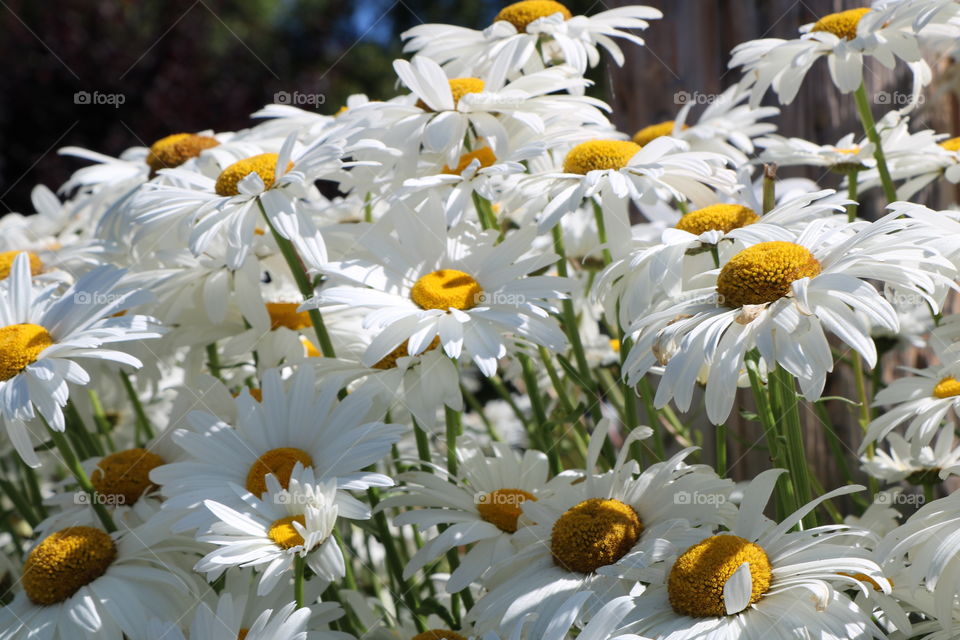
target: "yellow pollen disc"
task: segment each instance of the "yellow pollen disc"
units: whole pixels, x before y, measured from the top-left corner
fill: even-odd
[[[562,14],[564,20],[569,20],[572,16],[571,12],[563,4],[550,0],[526,0],[514,3],[503,8],[494,19],[494,22],[501,21],[510,22],[516,29],[519,34],[525,32],[528,25],[538,19],[550,16],[558,13]]]
[[[291,447],[283,447],[268,451],[262,455],[254,462],[249,471],[246,480],[246,489],[259,498],[266,490],[265,476],[271,473],[275,476],[283,488],[287,488],[295,465],[298,461],[305,467],[310,467],[313,463],[312,457],[306,452],[300,449]]]
[[[821,273],[821,265],[806,248],[790,242],[772,241],[757,244],[734,255],[721,270],[717,280],[717,291],[724,305],[732,308],[773,302],[787,295],[793,282],[804,277],[815,277]]]
[[[136,502],[144,492],[153,490],[157,487],[150,481],[149,474],[152,469],[164,464],[164,460],[159,456],[142,448],[134,448],[113,453],[102,458],[97,464],[97,468],[93,470],[90,479],[97,493],[118,498],[122,497],[122,501],[117,500],[118,504],[130,505]]]
[[[453,308],[460,310],[467,310],[473,308],[478,303],[483,291],[478,282],[471,276],[465,272],[454,269],[441,269],[430,273],[418,279],[411,290],[411,299],[423,309],[435,309],[446,310]]]
[[[490,147],[485,146],[474,151],[461,155],[455,168],[451,168],[447,165],[444,166],[442,173],[446,174],[459,175],[465,170],[474,159],[480,161],[480,168],[486,168],[491,166],[496,162],[497,158]]]
[[[870,584],[875,591],[882,592],[883,590],[879,583],[874,578],[862,573],[858,573],[838,572],[838,575],[849,577]],[[892,585],[892,581],[888,580]]]
[[[960,137],[955,137],[943,141],[938,144],[946,150],[954,152],[960,151]]]
[[[312,342],[305,337],[301,336],[300,340],[304,348],[306,357],[322,357],[322,354]]]
[[[668,593],[670,604],[676,613],[693,617],[721,617],[727,615],[723,594],[724,584],[744,562],[748,562],[752,579],[752,593],[749,603],[753,604],[760,600],[769,588],[772,580],[772,568],[768,557],[763,548],[743,538],[733,535],[717,535],[709,538],[691,547],[675,561],[668,578]]]
[[[940,380],[933,390],[933,395],[938,398],[942,399],[960,395],[960,381],[950,375]]]
[[[710,231],[720,231],[725,233],[757,222],[761,219],[751,208],[737,204],[715,204],[689,212],[682,217],[675,226],[678,229],[697,235]]]
[[[179,166],[191,158],[198,156],[203,150],[218,146],[220,144],[216,139],[211,137],[187,133],[180,133],[167,136],[155,142],[150,148],[146,161],[153,174],[164,168],[173,168]]]
[[[857,34],[857,27],[862,17],[871,10],[868,8],[857,8],[827,15],[819,19],[814,25],[811,30],[813,32],[828,32],[833,34],[839,38],[850,40],[855,38]]]
[[[296,522],[305,526],[305,518],[301,515],[295,516],[290,516],[276,520],[271,525],[268,532],[270,539],[278,546],[284,549],[288,549],[299,546],[304,545],[304,540],[291,523]]]
[[[273,186],[275,179],[275,171],[279,155],[275,153],[263,153],[241,160],[230,165],[221,172],[216,181],[215,190],[218,195],[225,197],[231,197],[239,194],[238,183],[252,173],[257,173],[265,185],[265,189],[269,189]],[[288,165],[288,170],[292,165],[292,163]]]
[[[848,148],[836,148],[833,150],[840,154],[849,155],[855,155],[861,151],[860,145],[856,145]]]
[[[35,361],[41,352],[55,342],[44,327],[33,324],[17,324],[0,328],[0,382],[8,380],[14,377]]]
[[[52,605],[66,600],[81,588],[103,575],[116,557],[117,551],[114,541],[107,533],[94,527],[78,526],[63,529],[50,535],[32,550],[23,566],[22,581],[27,596],[35,605]]]
[[[258,402],[262,402],[262,390],[259,388],[247,388],[248,393]],[[241,392],[231,394],[233,398],[239,397]]]
[[[295,331],[311,327],[311,321],[308,312],[298,312],[297,309],[300,305],[297,303],[266,303],[266,308],[271,321],[271,330],[275,330],[281,327],[284,327]]]
[[[577,504],[563,513],[553,526],[551,536],[551,551],[555,564],[566,570],[588,574],[603,566],[615,563],[635,545],[643,530],[643,526],[634,508],[618,500],[593,498]]]
[[[563,168],[564,172],[585,175],[591,171],[598,170],[619,170],[626,166],[630,159],[642,148],[636,142],[617,140],[591,140],[577,145],[569,151],[565,158]]]
[[[619,353],[621,347],[621,343],[619,339],[610,339],[609,344],[612,351]]]
[[[412,637],[411,640],[468,640],[465,636],[451,630],[443,629],[433,629],[418,634]]]
[[[372,366],[372,368],[383,370],[391,369],[396,367],[398,358],[410,356],[408,342],[408,339]],[[440,343],[440,337],[436,336],[422,353],[436,349]]]
[[[496,490],[484,496],[476,506],[481,517],[486,521],[497,526],[500,530],[510,533],[516,532],[518,519],[522,512],[521,505],[526,501],[537,501],[536,497],[529,492],[519,489],[504,488]]]
[[[14,260],[19,254],[24,252],[18,251],[0,252],[0,280],[8,278],[12,269]],[[30,268],[31,275],[35,276],[41,273],[43,269],[43,264],[40,258],[33,253],[27,252]]]
[[[657,138],[671,135],[675,127],[675,121],[669,120],[663,122],[645,127],[636,132],[632,138],[633,142],[641,146],[645,146]],[[690,128],[686,125],[683,125],[683,129]]]
[[[454,108],[456,108],[461,98],[466,95],[473,93],[482,93],[485,87],[485,83],[482,79],[471,77],[466,77],[462,78],[454,78],[448,80],[454,103]],[[415,106],[427,111],[433,111],[423,100],[418,100]]]

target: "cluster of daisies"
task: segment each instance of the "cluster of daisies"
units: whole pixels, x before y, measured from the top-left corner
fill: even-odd
[[[524,0],[503,7],[484,31],[428,23],[403,34],[409,59],[393,63],[400,95],[384,100],[355,94],[333,115],[270,104],[243,131],[178,132],[115,157],[69,146],[60,152],[86,162],[56,191],[36,186],[31,215],[5,214],[0,225],[0,640],[306,640],[952,640],[960,634],[960,464],[954,421],[960,410],[960,210],[934,211],[920,202],[936,183],[960,183],[960,138],[912,124],[933,68],[960,57],[960,1],[886,0],[818,18],[790,40],[760,39],[737,46],[729,63],[742,77],[703,108],[685,103],[672,120],[619,131],[584,75],[606,55],[617,65],[661,12],[633,5],[579,17],[554,0]],[[771,120],[780,108],[759,105],[771,92],[786,106],[816,65],[826,65],[838,92],[854,102],[863,125],[833,145],[780,136]],[[909,70],[914,88],[902,101],[878,100],[862,84],[870,61]],[[747,482],[729,478],[742,453],[755,449],[771,465]],[[776,178],[777,165],[824,168],[820,180]],[[845,481],[831,488],[810,467],[822,455]],[[917,368],[883,366],[903,359],[909,348]],[[821,433],[828,446],[814,453],[809,433]]]

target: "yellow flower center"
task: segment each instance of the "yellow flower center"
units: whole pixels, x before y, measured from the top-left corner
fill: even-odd
[[[312,342],[301,335],[300,339],[304,349],[306,357],[320,357],[323,355]]]
[[[516,532],[518,525],[518,519],[522,512],[521,505],[526,501],[537,501],[536,497],[525,490],[505,488],[496,490],[483,496],[476,506],[481,517],[488,522],[497,526],[500,530],[510,533]]]
[[[145,491],[151,491],[157,487],[150,481],[149,474],[152,469],[164,464],[164,460],[159,456],[142,448],[134,448],[109,454],[101,459],[89,477],[97,493],[117,498],[117,504],[131,505],[136,502]]]
[[[397,367],[398,358],[410,356],[408,342],[408,339],[372,366],[372,368],[383,370],[393,369]],[[436,349],[440,343],[440,337],[436,335],[429,345],[422,353]]]
[[[461,155],[459,159],[456,167],[451,169],[448,165],[444,165],[442,173],[446,174],[459,175],[467,168],[474,159],[480,161],[480,168],[486,168],[491,166],[496,162],[497,158],[490,147],[485,146],[474,151]]]
[[[561,3],[550,0],[526,0],[514,3],[503,8],[494,19],[494,22],[501,21],[510,22],[516,29],[518,33],[525,32],[528,25],[538,19],[550,16],[559,13],[563,15],[564,20],[569,20],[572,16],[571,12]]]
[[[938,144],[946,150],[954,152],[960,151],[960,137],[955,137],[943,141]]]
[[[884,590],[879,583],[873,578],[863,573],[850,573],[841,571],[837,574],[848,577],[870,584],[874,591],[881,592]],[[888,580],[892,585],[892,581]]]
[[[304,545],[304,538],[297,532],[292,523],[296,522],[301,525],[305,525],[305,519],[303,515],[296,515],[282,518],[273,522],[268,530],[268,534],[271,540],[278,546],[284,549],[288,549]]]
[[[35,361],[41,352],[54,343],[53,339],[43,326],[25,323],[12,325],[0,328],[0,382],[8,380],[14,377]]]
[[[283,488],[287,488],[295,465],[298,461],[305,467],[310,467],[313,463],[312,457],[306,452],[300,449],[291,447],[282,447],[267,451],[254,462],[249,471],[246,480],[246,489],[259,498],[266,490],[265,476],[272,473],[277,479]]]
[[[645,146],[657,138],[671,135],[675,126],[675,121],[669,120],[663,122],[645,127],[636,132],[632,138],[633,142],[641,146]],[[686,125],[683,125],[683,129],[690,128]]]
[[[9,251],[0,253],[0,280],[8,278],[12,269],[16,256],[24,252],[18,251]],[[27,252],[30,268],[31,275],[35,276],[42,272],[43,268],[43,264],[40,258],[33,253]]]
[[[609,339],[609,345],[612,351],[619,353],[621,347],[621,343],[619,339]]]
[[[757,305],[773,302],[787,295],[793,282],[804,277],[815,277],[821,273],[821,266],[807,248],[790,242],[774,241],[756,244],[734,255],[721,270],[717,280],[717,291],[723,304],[736,309],[745,305]]]
[[[811,30],[813,32],[828,32],[833,34],[839,38],[850,40],[855,38],[857,34],[857,27],[862,17],[871,10],[868,8],[857,8],[827,15],[819,19],[814,25]]]
[[[454,269],[442,269],[429,273],[418,279],[411,289],[411,299],[423,309],[435,309],[446,310],[453,308],[460,310],[467,310],[473,308],[479,301],[483,293],[483,289],[475,279],[465,272]]]
[[[284,327],[295,331],[311,327],[311,320],[307,311],[299,312],[297,310],[300,305],[297,303],[266,303],[266,308],[271,321],[271,330],[275,330],[281,327]]]
[[[218,195],[225,197],[235,196],[239,194],[238,183],[252,173],[257,173],[263,182],[265,189],[270,189],[275,181],[275,172],[279,154],[273,153],[263,153],[241,160],[230,165],[221,172],[216,181],[215,190]],[[288,167],[292,167],[292,162]]]
[[[603,566],[613,564],[629,552],[641,535],[643,527],[638,515],[632,507],[618,500],[593,498],[578,504],[564,512],[553,526],[551,536],[551,551],[555,563],[563,569],[588,574]]]
[[[156,174],[160,169],[177,167],[191,158],[198,156],[203,150],[218,146],[220,144],[215,138],[189,133],[180,133],[167,136],[158,140],[150,146],[149,153],[146,159],[146,163],[151,169],[151,175]]]
[[[465,77],[463,78],[454,78],[448,80],[454,103],[454,109],[459,104],[459,100],[465,95],[473,93],[483,93],[485,86],[484,80],[473,77]],[[426,111],[433,111],[423,100],[418,100],[416,106]]]
[[[942,399],[960,395],[960,381],[950,375],[940,380],[933,390],[933,396]]]
[[[616,140],[591,140],[579,144],[569,151],[565,158],[563,168],[564,172],[585,175],[591,171],[598,170],[619,170],[626,166],[630,160],[642,148],[639,144],[630,141]]]
[[[59,603],[70,597],[82,587],[92,582],[104,574],[116,557],[117,551],[114,541],[107,533],[94,527],[78,526],[63,529],[50,535],[32,550],[23,566],[22,581],[27,596],[35,605],[51,605]]]
[[[748,563],[752,579],[752,591],[749,603],[753,604],[761,599],[770,586],[772,579],[772,568],[766,552],[758,545],[736,535],[717,535],[709,538],[691,547],[675,561],[668,578],[668,592],[670,604],[676,613],[693,617],[719,617],[727,615],[723,591],[725,583],[744,562]]]
[[[676,228],[697,235],[709,231],[720,231],[725,233],[757,222],[761,219],[753,210],[745,206],[736,204],[715,204],[686,213],[676,224]]]
[[[238,632],[237,640],[245,640],[249,632],[249,629],[245,628],[241,628]]]

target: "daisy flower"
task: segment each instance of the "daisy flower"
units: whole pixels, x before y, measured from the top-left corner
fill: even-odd
[[[742,104],[750,94],[737,86],[731,86],[719,95],[714,96],[694,123],[687,122],[695,101],[687,101],[677,115],[676,119],[649,125],[638,130],[631,139],[642,147],[660,137],[668,136],[688,142],[691,151],[706,151],[718,153],[728,157],[734,165],[739,166],[748,163],[748,155],[754,152],[753,138],[776,131],[776,125],[758,121],[777,115],[780,111],[775,107],[763,107],[755,108]]]
[[[624,55],[612,38],[621,38],[642,46],[645,41],[626,30],[643,30],[649,26],[647,21],[662,18],[662,13],[654,8],[637,5],[618,7],[589,16],[573,16],[566,6],[553,0],[525,0],[503,7],[494,18],[492,25],[481,31],[443,24],[425,24],[416,26],[400,36],[407,41],[404,49],[429,57],[444,65],[454,74],[499,66],[512,74],[560,63],[571,65],[581,74],[601,61],[599,47],[603,47],[618,65],[623,65]]]
[[[368,310],[363,327],[378,331],[362,359],[370,367],[404,344],[408,355],[417,355],[431,348],[441,348],[450,358],[470,357],[485,376],[495,375],[498,360],[516,349],[515,342],[533,343],[558,352],[566,347],[566,337],[552,316],[555,301],[565,296],[569,283],[560,277],[527,275],[554,264],[559,257],[551,253],[524,257],[537,233],[531,227],[514,231],[497,245],[497,233],[466,224],[448,232],[441,208],[425,205],[419,212],[398,208],[390,214],[398,234],[375,226],[356,240],[369,255],[339,262],[332,262],[318,269],[332,280],[305,306],[321,308],[361,307]]]
[[[713,188],[728,193],[737,185],[734,171],[724,168],[727,158],[714,152],[690,151],[688,143],[669,137],[659,137],[643,147],[632,141],[611,139],[589,140],[576,145],[566,154],[561,172],[550,172],[532,176],[525,181],[531,189],[541,189],[548,193],[549,202],[538,217],[537,224],[541,233],[551,229],[563,215],[577,209],[585,199],[598,198],[603,211],[608,241],[615,242],[630,238],[630,226],[627,210],[629,201],[650,204],[661,200],[685,202],[689,200],[699,207],[714,203],[718,198]]]
[[[960,520],[960,493],[956,492],[946,497],[926,503],[904,523],[886,535],[877,547],[877,557],[885,558],[890,564],[906,566],[902,573],[904,580],[898,581],[897,588],[908,587],[934,596],[929,610],[954,637],[960,620],[954,618],[956,596],[960,593],[960,564],[956,561],[960,553],[957,524]]]
[[[733,482],[718,478],[712,470],[702,465],[688,466],[683,461],[693,450],[686,449],[665,462],[655,463],[637,475],[637,463],[627,460],[630,443],[650,435],[648,427],[634,430],[625,441],[613,470],[603,474],[592,473],[607,430],[605,420],[595,429],[589,448],[588,469],[583,482],[557,489],[553,497],[521,503],[525,525],[514,534],[513,541],[517,551],[494,566],[482,582],[488,591],[468,613],[468,620],[475,622],[480,630],[511,628],[536,613],[529,632],[532,637],[542,637],[548,628],[560,634],[583,612],[598,609],[605,603],[628,592],[633,583],[620,577],[646,566],[667,541],[683,546],[702,538],[695,527],[719,524],[732,515],[733,506],[726,503]]]
[[[336,541],[331,535],[339,514],[337,480],[318,481],[312,468],[303,466],[299,461],[294,466],[284,487],[273,472],[265,476],[266,492],[261,499],[254,496],[244,487],[231,482],[230,487],[247,505],[242,513],[216,501],[207,499],[202,503],[217,518],[205,534],[197,536],[197,540],[219,546],[198,561],[194,569],[207,574],[208,580],[216,580],[228,567],[262,567],[258,595],[269,593],[292,567],[295,557],[304,558],[312,571],[322,580],[329,582],[342,578],[345,572],[344,558]]]
[[[744,640],[763,640],[769,638],[816,638],[826,640],[862,640],[885,638],[867,613],[836,587],[865,589],[876,588],[888,594],[892,586],[867,551],[839,543],[840,538],[854,535],[867,536],[871,533],[844,525],[826,525],[803,531],[791,531],[804,516],[826,500],[864,488],[856,485],[835,490],[809,503],[777,524],[762,515],[781,470],[773,469],[758,475],[745,491],[737,516],[731,530],[707,537],[682,551],[674,560],[649,571],[650,584],[639,596],[627,596],[612,602],[594,618],[607,627],[617,627],[616,634],[630,633],[659,640],[718,640],[735,637]]]
[[[741,67],[744,75],[742,85],[751,87],[751,106],[756,107],[768,89],[772,88],[777,94],[781,104],[791,104],[810,67],[821,58],[826,58],[832,80],[841,93],[849,93],[861,86],[865,58],[873,58],[888,69],[895,68],[897,58],[909,65],[914,81],[912,104],[917,101],[921,88],[931,81],[931,70],[921,56],[920,47],[923,27],[936,16],[936,11],[925,11],[931,2],[880,2],[870,7],[856,8],[823,16],[815,22],[801,27],[801,37],[789,40],[771,38],[750,41],[733,48],[729,68]]]
[[[370,392],[354,393],[338,402],[339,385],[325,384],[316,391],[314,373],[310,367],[300,367],[292,377],[286,390],[277,370],[267,371],[263,377],[259,402],[245,391],[236,398],[237,420],[234,428],[207,412],[196,411],[187,416],[193,430],[177,429],[172,433],[173,442],[187,454],[181,459],[153,469],[149,476],[166,498],[163,509],[172,509],[181,516],[176,528],[181,531],[207,526],[212,522],[210,512],[196,508],[208,499],[240,510],[246,507],[231,488],[231,484],[244,487],[257,499],[267,490],[265,476],[274,474],[281,486],[286,486],[295,465],[299,463],[314,470],[318,481],[335,480],[338,488],[337,503],[341,517],[360,519],[369,517],[369,509],[346,492],[375,486],[392,486],[393,482],[388,476],[363,470],[389,454],[390,448],[402,435],[404,427],[372,421]]]
[[[37,542],[27,556],[19,583],[22,588],[7,606],[0,608],[0,640],[43,637],[58,640],[92,637],[114,640],[146,640],[141,621],[153,616],[176,621],[193,605],[200,592],[200,585],[195,575],[177,564],[184,551],[195,553],[197,544],[179,539],[171,539],[164,528],[146,524],[135,529],[126,529],[110,534],[94,526],[73,526],[54,531]]]
[[[861,457],[862,469],[871,476],[889,483],[895,483],[905,480],[913,484],[936,484],[940,482],[941,472],[960,471],[960,447],[954,447],[955,436],[952,428],[941,429],[934,445],[920,447],[919,452],[905,439],[897,433],[890,433],[884,438],[890,450],[878,449],[872,457],[865,456]]]
[[[40,417],[56,431],[65,431],[65,421],[61,408],[69,401],[70,391],[68,384],[88,385],[90,377],[77,361],[86,359],[110,361],[139,368],[142,362],[128,354],[103,345],[160,337],[150,317],[136,315],[122,315],[124,311],[143,303],[151,297],[145,290],[134,290],[121,284],[125,271],[106,265],[96,268],[78,279],[74,285],[59,294],[57,285],[36,286],[32,283],[29,255],[21,252],[14,260],[9,277],[0,284],[0,416],[6,425],[8,435],[23,460],[35,468],[41,463],[33,450],[26,423]]]
[[[777,135],[756,139],[757,146],[763,149],[759,158],[761,162],[787,166],[799,165],[824,167],[841,174],[870,169],[876,165],[874,157],[875,145],[865,140],[857,142],[853,133],[844,136],[834,145],[819,145],[801,138],[787,138]]]
[[[314,261],[325,262],[327,250],[313,221],[297,204],[298,200],[309,197],[315,180],[336,178],[341,172],[344,149],[341,143],[321,138],[308,147],[298,146],[295,135],[290,135],[278,152],[271,152],[256,144],[239,142],[212,149],[212,167],[162,169],[161,174],[168,180],[148,182],[129,204],[130,214],[138,228],[137,243],[174,233],[187,234],[190,250],[199,257],[216,238],[226,244],[228,267],[238,269],[250,251],[257,236],[258,225],[264,217],[281,236],[294,242],[301,255],[309,253]]]
[[[655,399],[656,407],[665,406],[672,398],[683,412],[689,408],[697,379],[708,366],[705,403],[709,420],[720,425],[728,416],[734,401],[735,387],[747,353],[756,348],[768,368],[780,365],[798,380],[804,397],[812,401],[820,397],[827,373],[834,365],[825,331],[835,334],[874,367],[878,353],[869,332],[876,326],[898,331],[897,316],[891,305],[866,278],[916,295],[936,310],[941,289],[952,274],[952,265],[908,232],[917,231],[928,237],[934,235],[927,227],[895,218],[895,213],[875,223],[847,223],[827,218],[811,222],[800,233],[760,223],[741,228],[738,235],[747,247],[723,260],[719,268],[703,274],[710,281],[686,292],[680,301],[634,322],[631,328],[637,338],[625,362],[625,376],[632,384],[658,363],[665,366]]]
[[[914,375],[894,380],[875,395],[874,406],[888,407],[887,411],[873,420],[869,425],[860,449],[860,454],[872,443],[888,437],[892,430],[901,425],[907,425],[903,437],[911,444],[913,457],[919,455],[921,447],[928,445],[940,429],[949,412],[960,417],[960,382],[956,376],[960,377],[956,362],[920,370],[910,370]]]
[[[392,519],[396,526],[415,525],[424,532],[437,526],[448,525],[446,529],[426,542],[411,559],[404,570],[404,578],[408,579],[427,564],[453,548],[466,544],[473,544],[447,582],[446,588],[449,593],[457,593],[476,581],[488,568],[512,553],[511,537],[517,531],[522,514],[521,505],[528,500],[537,501],[574,480],[572,476],[558,477],[548,481],[549,472],[547,458],[542,452],[527,449],[521,456],[504,443],[492,443],[494,456],[486,456],[476,447],[457,447],[458,475],[449,479],[426,472],[410,471],[398,479],[406,483],[402,494],[383,500],[378,508],[425,507],[404,511]]]
[[[350,309],[342,313],[324,313],[337,358],[315,358],[310,360],[321,383],[347,387],[352,393],[363,388],[372,395],[376,411],[383,415],[389,413],[397,423],[406,422],[404,416],[412,416],[425,430],[432,430],[444,406],[461,413],[464,407],[460,388],[462,366],[437,348],[439,340],[429,348],[419,354],[411,354],[404,343],[373,364],[364,364],[364,355],[377,333],[363,328],[363,310]]]
[[[600,274],[594,287],[594,295],[604,300],[608,317],[615,317],[618,303],[620,325],[626,327],[660,303],[678,297],[694,275],[708,271],[716,266],[712,251],[726,255],[735,244],[738,229],[757,223],[797,229],[816,219],[843,212],[846,201],[831,198],[834,190],[824,190],[784,199],[774,208],[762,216],[751,207],[737,202],[719,203],[691,211],[679,217],[674,225],[660,233],[659,242],[632,240],[627,256],[615,261]]]
[[[418,56],[411,61],[396,60],[393,67],[401,81],[413,94],[402,102],[374,103],[356,110],[372,110],[380,114],[381,119],[376,126],[384,143],[401,151],[403,157],[419,157],[421,146],[426,153],[439,155],[445,163],[452,166],[462,154],[470,150],[463,147],[468,130],[486,140],[493,153],[504,157],[508,152],[509,135],[504,123],[511,120],[518,126],[526,126],[542,136],[546,129],[545,121],[561,115],[578,123],[604,124],[608,122],[599,109],[609,110],[603,102],[589,97],[557,93],[583,88],[589,83],[569,67],[556,67],[529,74],[508,82],[493,75],[448,78],[441,67],[429,58]]]
[[[310,609],[306,607],[296,609],[296,602],[291,602],[279,610],[263,609],[249,627],[242,627],[243,605],[234,603],[233,594],[225,593],[218,601],[215,610],[205,603],[201,603],[196,610],[187,635],[173,624],[153,620],[148,624],[147,633],[151,640],[233,640],[240,638],[247,640],[308,640],[307,625],[310,618]]]

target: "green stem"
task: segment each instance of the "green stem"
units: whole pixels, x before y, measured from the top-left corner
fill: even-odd
[[[535,372],[530,358],[524,353],[518,353],[517,357],[521,365],[523,378],[528,396],[531,402],[531,406],[536,424],[536,440],[540,449],[547,454],[551,472],[555,475],[561,471],[556,449],[556,443],[551,442],[547,416],[543,404],[543,397],[540,391]]]
[[[813,496],[812,492],[809,467],[806,458],[802,424],[799,412],[799,403],[794,377],[778,365],[769,375],[769,383],[771,394],[776,403],[776,410],[786,445],[786,458],[791,481],[794,487],[795,503],[794,508],[798,508],[812,500]],[[803,520],[805,526],[808,528],[817,526],[816,512],[811,512]]]
[[[606,246],[607,240],[607,234],[606,232],[602,209],[596,200],[592,200],[593,209],[598,231],[598,238],[601,244]],[[612,261],[612,255],[608,248],[604,246],[602,253],[604,265],[609,265]]]
[[[206,345],[207,361],[208,369],[213,377],[221,379],[221,373],[219,355],[216,342]]]
[[[54,430],[47,425],[48,430],[55,445],[59,451],[67,468],[73,475],[81,489],[89,496],[91,505],[107,532],[115,532],[117,528],[110,514],[104,505],[99,501],[96,491],[78,459],[63,433]]]
[[[715,432],[715,468],[718,474],[725,476],[727,469],[727,428],[725,424],[717,426]]]
[[[847,174],[848,186],[847,193],[848,199],[854,201],[846,206],[846,210],[849,222],[856,221],[858,206],[858,180],[859,170],[852,170]]]
[[[269,227],[281,253],[288,265],[300,293],[304,300],[314,297],[314,287],[291,241],[285,238],[279,234],[267,216],[262,204],[257,200],[264,219]],[[335,351],[321,315],[318,309],[310,309],[308,313],[314,328],[319,344],[322,355],[329,358],[335,357]]]
[[[111,424],[107,417],[98,395],[95,390],[91,388],[88,393],[93,413],[93,419],[101,436],[107,443],[108,447],[111,452],[115,451],[116,447],[111,434]]]
[[[101,443],[91,435],[87,428],[85,423],[72,401],[68,401],[64,408],[68,431],[76,436],[80,443],[85,458],[95,457],[99,457],[104,455],[103,449]]]
[[[295,602],[298,609],[304,607],[304,578],[306,562],[303,557],[298,555],[294,557],[294,588]]]
[[[762,200],[763,214],[769,213],[775,206],[776,201],[775,192],[775,183],[776,179],[777,165],[773,163],[764,164],[763,177]]]
[[[131,402],[136,416],[136,425],[138,433],[142,433],[142,444],[152,439],[154,436],[153,428],[146,414],[139,397],[127,373],[121,370],[120,375],[122,383]]]
[[[935,485],[931,483],[925,483],[921,486],[923,487],[924,503],[925,505],[931,503],[934,499],[935,495],[934,491]]]
[[[896,192],[888,168],[882,145],[870,107],[864,84],[861,83],[860,87],[855,91],[854,96],[858,114],[868,139],[874,146],[874,156],[876,160],[878,172],[881,180],[885,196],[889,204],[897,200]]]
[[[410,612],[419,633],[425,632],[428,628],[425,621],[418,612],[420,608],[419,599],[416,592],[403,577],[403,565],[399,557],[395,544],[394,536],[390,532],[385,512],[375,510],[379,502],[379,492],[374,488],[368,488],[367,493],[369,501],[375,512],[374,517],[374,522],[378,530],[380,541],[384,547],[388,568],[397,589]]]
[[[500,442],[503,440],[491,421],[486,415],[482,405],[473,392],[468,389],[465,385],[460,384],[461,392],[468,405],[480,418],[484,425],[491,440],[495,442]]]
[[[768,381],[768,385],[764,386],[759,368],[757,355],[749,355],[745,362],[757,410],[758,417],[764,430],[765,437],[771,462],[777,468],[789,469],[789,465],[785,457],[774,411],[771,391],[772,381]],[[778,520],[782,518],[796,510],[796,501],[794,495],[792,483],[778,482],[776,486],[777,496],[777,510]]]

